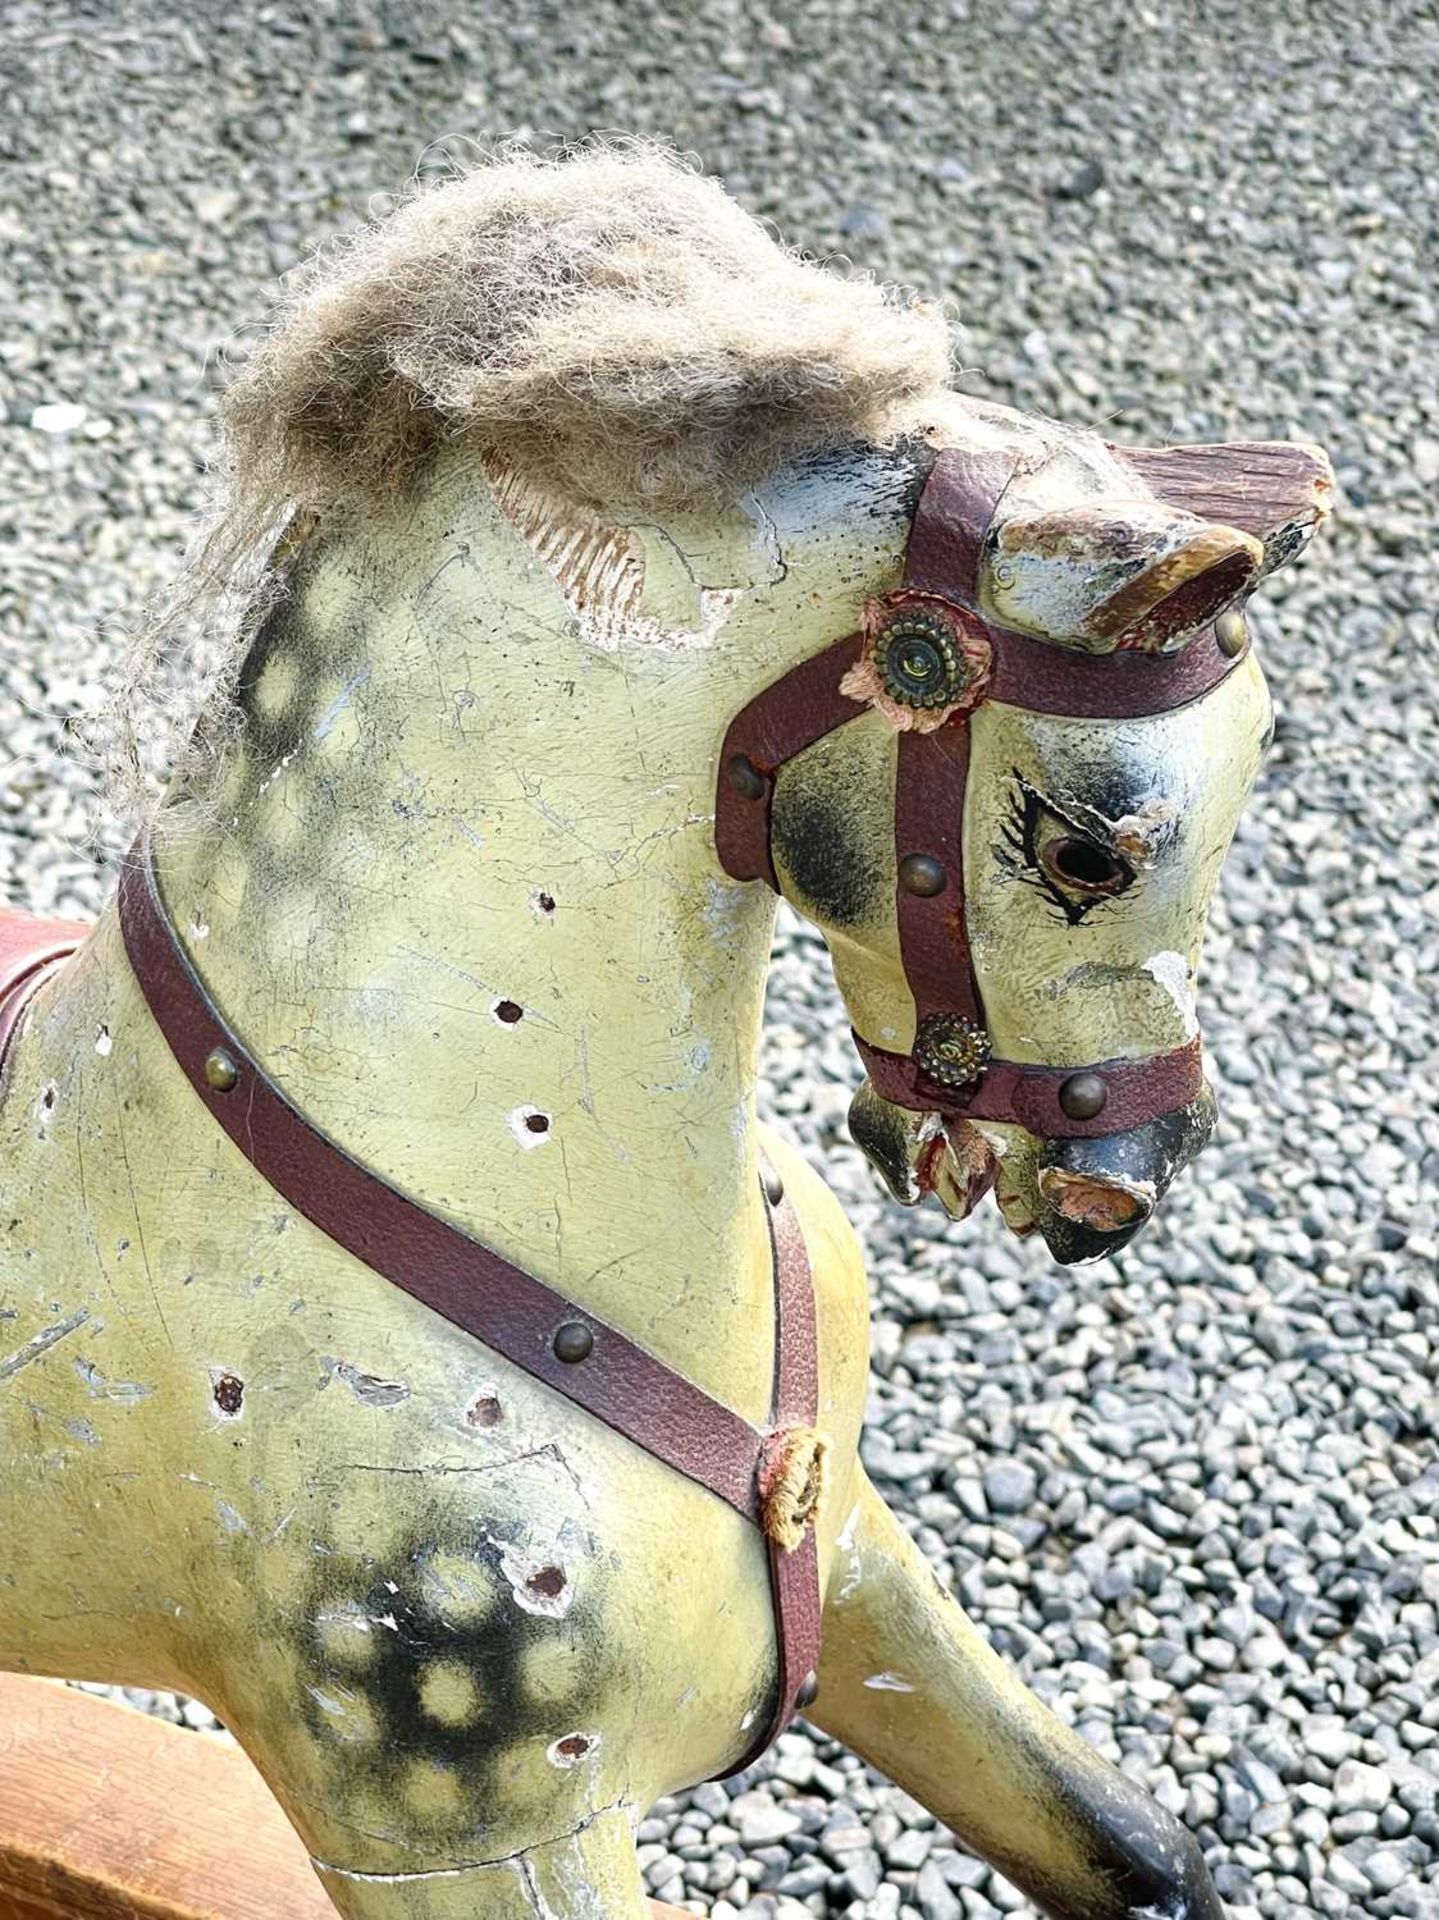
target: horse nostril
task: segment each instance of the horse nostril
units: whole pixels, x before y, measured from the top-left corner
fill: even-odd
[[[1153,1210],[1154,1196],[1144,1188],[1058,1167],[1046,1167],[1038,1175],[1039,1189],[1046,1202],[1066,1220],[1099,1232],[1117,1232],[1129,1229],[1146,1219]]]

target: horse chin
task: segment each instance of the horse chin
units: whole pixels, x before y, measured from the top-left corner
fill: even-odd
[[[965,1123],[945,1123],[939,1114],[902,1108],[880,1097],[867,1079],[854,1097],[849,1114],[850,1133],[896,1201],[911,1206],[933,1194],[953,1220],[965,1219],[993,1183],[998,1165],[986,1138]]]

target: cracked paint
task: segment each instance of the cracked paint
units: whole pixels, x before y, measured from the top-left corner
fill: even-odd
[[[410,1388],[405,1383],[384,1379],[331,1356],[320,1356],[320,1365],[328,1376],[342,1381],[362,1405],[374,1408],[387,1409],[400,1405],[410,1397]]]

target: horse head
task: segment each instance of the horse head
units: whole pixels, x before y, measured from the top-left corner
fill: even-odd
[[[731,725],[722,757],[717,813],[721,858],[735,877],[765,877],[824,933],[868,1076],[851,1109],[851,1132],[898,1199],[911,1204],[932,1191],[959,1218],[991,1187],[1016,1234],[1039,1230],[1061,1263],[1094,1259],[1126,1245],[1213,1129],[1216,1105],[1202,1071],[1194,978],[1217,874],[1271,733],[1271,706],[1242,608],[1258,581],[1301,549],[1323,512],[1330,472],[1317,450],[1274,443],[1130,451],[984,409],[956,442],[926,448],[899,588],[869,598],[860,631],[768,686]]]
[[[462,729],[431,776],[495,811],[501,761],[544,757],[546,783],[575,814],[609,806],[611,843],[591,851],[605,875],[664,861],[670,886],[644,895],[648,919],[715,875],[780,891],[825,934],[868,1078],[853,1107],[853,1134],[901,1201],[933,1192],[958,1217],[990,1186],[1015,1232],[1039,1231],[1062,1262],[1114,1252],[1140,1227],[1214,1124],[1200,1056],[1194,985],[1208,903],[1269,731],[1269,703],[1242,609],[1261,578],[1296,555],[1324,513],[1333,478],[1318,449],[1274,443],[1131,450],[953,393],[943,315],[862,281],[842,281],[786,254],[715,185],[658,156],[600,151],[556,166],[510,160],[424,194],[301,280],[287,320],[227,395],[238,484],[222,534],[239,546],[296,504],[337,554],[348,537],[370,574],[414,562],[426,582],[409,631],[468,678],[476,634],[508,631],[524,643],[485,650],[486,747],[474,764]],[[765,930],[753,888],[746,936],[720,955],[690,956],[670,991],[689,1006],[721,976],[729,995],[710,1018],[744,1025],[748,1064],[722,1089],[713,1062],[739,1053],[708,1028],[695,1053],[712,1064],[708,1099],[746,1117],[711,1153],[745,1158]],[[544,716],[543,736],[496,751],[509,713]],[[373,668],[366,700],[397,700],[402,675]]]

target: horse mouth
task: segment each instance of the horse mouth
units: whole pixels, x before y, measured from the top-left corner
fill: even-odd
[[[965,1219],[991,1189],[1008,1230],[1021,1239],[1039,1232],[1057,1264],[1085,1264],[1119,1252],[1146,1225],[1176,1174],[1202,1149],[1213,1127],[1214,1103],[1207,1086],[1195,1102],[1127,1131],[1105,1136],[1052,1138],[1033,1133],[1013,1123],[945,1117],[933,1110],[922,1114],[887,1102],[866,1080],[850,1109],[850,1132],[894,1197],[907,1206],[933,1195],[953,1220]]]

